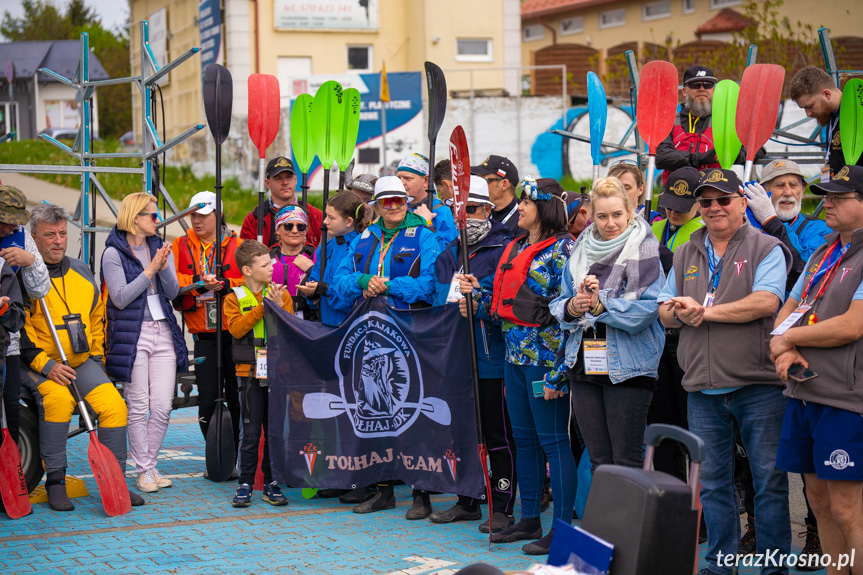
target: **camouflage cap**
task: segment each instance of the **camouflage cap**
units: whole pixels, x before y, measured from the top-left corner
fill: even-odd
[[[18,188],[10,185],[2,185],[0,188],[0,222],[10,225],[25,225],[30,219],[30,214],[26,207],[26,197]]]

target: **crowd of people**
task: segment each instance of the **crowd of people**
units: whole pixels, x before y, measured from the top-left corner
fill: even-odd
[[[292,160],[280,156],[267,163],[266,185],[271,195],[263,211],[251,210],[238,237],[216,215],[216,195],[205,190],[192,198],[191,229],[168,246],[156,234],[158,213],[151,195],[133,194],[124,199],[103,253],[99,283],[83,262],[66,256],[66,212],[46,203],[28,212],[20,190],[0,186],[0,255],[5,261],[0,279],[0,333],[7,344],[6,398],[13,437],[17,437],[17,385],[25,385],[40,407],[40,446],[50,507],[61,512],[75,509],[65,492],[66,437],[75,404],[65,385],[73,378],[99,419],[99,436],[125,470],[127,451],[135,465],[137,491],[147,493],[172,486],[156,467],[167,427],[176,371],[187,371],[189,354],[174,310],[194,339],[200,420],[204,438],[221,389],[227,399],[240,456],[234,507],[251,505],[262,423],[267,441],[266,337],[263,298],[307,320],[338,327],[360,300],[379,297],[400,310],[458,303],[464,317],[473,306],[482,422],[489,451],[494,513],[478,526],[498,543],[523,541],[526,554],[548,554],[552,535],[541,526],[544,484],[550,483],[554,519],[572,522],[577,479],[576,461],[585,448],[592,468],[606,464],[642,467],[644,426],[663,422],[689,428],[707,444],[700,484],[708,564],[701,575],[731,575],[732,569],[716,560],[719,554],[791,550],[788,473],[803,474],[809,509],[805,554],[840,554],[863,548],[863,393],[856,380],[863,325],[863,166],[845,166],[837,149],[839,89],[828,74],[814,67],[803,68],[791,82],[792,99],[830,130],[822,179],[808,188],[823,199],[825,221],[801,212],[806,179],[795,162],[778,158],[763,166],[758,182],[740,182],[735,172],[718,166],[709,127],[715,76],[701,65],[684,73],[683,104],[675,128],[659,149],[656,165],[665,170],[656,212],[644,213],[644,175],[634,162],[618,162],[585,193],[565,191],[555,179],[523,177],[509,158],[493,154],[471,169],[465,236],[472,274],[466,275],[452,210],[453,185],[448,159],[433,165],[418,152],[402,158],[395,176],[359,175],[320,210],[298,203]],[[416,489],[405,518],[443,523],[481,520],[480,502],[461,495],[450,509],[434,511],[428,493]],[[321,490],[318,495],[354,504],[357,514],[395,508],[393,481],[349,490]],[[687,455],[678,445],[664,444],[655,451],[654,468],[687,480]],[[263,450],[264,502],[288,504],[270,470],[269,449]],[[741,538],[740,500],[745,500],[749,528]],[[327,228],[325,259],[321,254],[321,224]],[[137,492],[129,491],[134,506],[145,502]],[[216,354],[220,354],[222,381],[217,381]],[[56,342],[64,348],[68,361],[61,361]],[[788,573],[781,565],[762,573]],[[123,398],[111,380],[123,382]]]

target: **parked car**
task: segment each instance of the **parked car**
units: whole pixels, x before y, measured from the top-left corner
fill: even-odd
[[[135,135],[133,131],[128,131],[121,136],[120,136],[119,140],[121,144],[128,146],[133,146],[135,143]]]

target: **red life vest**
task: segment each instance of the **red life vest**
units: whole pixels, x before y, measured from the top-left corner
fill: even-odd
[[[686,131],[681,124],[681,115],[679,114],[676,119],[671,133],[674,149],[691,153],[703,153],[715,147],[713,141],[712,126],[708,126],[700,133],[691,133]],[[703,170],[722,167],[717,163],[696,166],[698,170]],[[670,173],[668,169],[663,172],[662,180],[663,188],[666,184]]]
[[[559,234],[527,247],[519,253],[517,249],[526,236],[519,237],[508,244],[502,255],[494,280],[491,312],[494,318],[509,321],[523,326],[538,327],[551,324],[555,319],[551,314],[548,307],[553,298],[541,296],[530,289],[526,282],[531,263],[541,251],[558,241],[571,236],[568,232]]]

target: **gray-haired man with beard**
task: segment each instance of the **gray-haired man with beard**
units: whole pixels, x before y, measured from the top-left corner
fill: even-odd
[[[680,168],[690,166],[700,170],[719,167],[713,141],[712,124],[712,102],[717,79],[710,68],[699,65],[688,67],[684,74],[682,92],[683,101],[671,133],[657,148],[656,167],[664,170],[662,183],[664,187],[671,172]],[[734,162],[742,164],[745,160],[745,151],[741,150]],[[764,156],[763,148],[756,155],[756,159]]]

